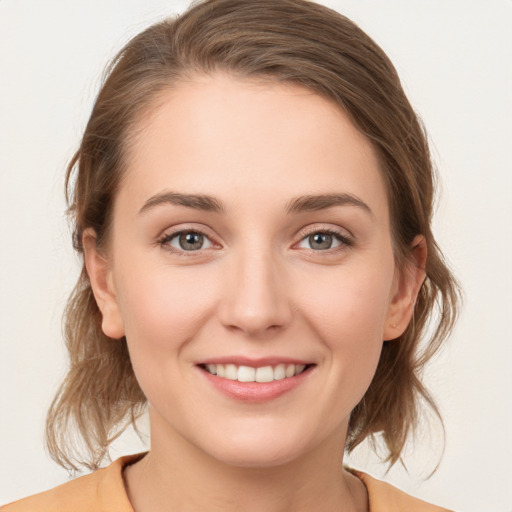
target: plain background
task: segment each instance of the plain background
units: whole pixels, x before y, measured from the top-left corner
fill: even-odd
[[[452,340],[424,376],[438,400],[446,424],[446,446],[443,461],[434,477],[424,480],[442,451],[438,427],[408,451],[409,474],[397,466],[384,477],[411,493],[462,512],[512,512],[512,336],[510,332],[512,313],[512,2],[508,0],[332,0],[325,3],[353,19],[379,43],[395,63],[410,99],[426,124],[441,177],[441,194],[435,221],[438,240],[465,289],[465,307]],[[63,183],[64,167],[76,147],[97,90],[104,65],[128,38],[163,16],[182,10],[189,2],[154,0],[93,0],[86,2],[19,0],[0,0],[0,454],[0,504],[65,482],[69,475],[50,460],[43,446],[44,413],[67,367],[59,322],[65,300],[77,276],[78,262],[70,247],[70,234],[64,214]],[[361,450],[353,462],[382,478],[386,468]],[[130,433],[116,445],[111,457],[144,449]]]

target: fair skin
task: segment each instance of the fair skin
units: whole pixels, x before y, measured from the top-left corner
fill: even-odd
[[[85,261],[96,298],[103,315],[103,331],[112,338],[126,337],[135,373],[149,403],[151,451],[143,460],[125,469],[126,490],[136,512],[169,511],[367,511],[367,494],[361,481],[341,468],[350,412],[361,399],[374,376],[383,342],[400,336],[411,318],[415,297],[422,282],[425,251],[421,237],[416,237],[410,265],[399,271],[395,265],[386,190],[374,149],[343,112],[326,100],[298,86],[264,84],[217,74],[175,86],[160,97],[157,109],[144,121],[136,143],[128,154],[128,168],[115,202],[112,231],[106,248],[98,250],[92,230],[84,233]],[[240,382],[218,375],[225,371],[245,372],[271,366],[275,380],[271,383]],[[282,373],[290,364],[297,375],[284,378]]]

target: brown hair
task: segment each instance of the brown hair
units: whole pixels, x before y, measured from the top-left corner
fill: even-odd
[[[375,377],[364,397],[351,414],[347,446],[350,451],[365,439],[381,437],[388,451],[386,459],[393,464],[399,459],[408,435],[417,423],[421,401],[426,402],[438,414],[435,404],[420,380],[421,371],[451,330],[456,316],[458,288],[431,233],[434,186],[434,175],[426,135],[402,88],[394,67],[381,49],[349,19],[323,6],[303,0],[208,0],[194,5],[181,16],[157,23],[132,39],[117,55],[108,69],[80,145],[67,170],[66,187],[70,214],[74,225],[74,246],[82,253],[81,237],[85,228],[93,227],[100,245],[107,239],[114,201],[122,177],[124,157],[138,121],[154,104],[159,92],[171,88],[176,82],[198,74],[226,71],[236,76],[299,84],[339,105],[350,117],[357,128],[371,140],[378,153],[388,189],[395,253],[398,264],[402,264],[410,253],[412,241],[417,234],[423,234],[427,244],[426,278],[419,293],[412,322],[400,338],[385,343]],[[95,301],[87,274],[84,267],[65,311],[65,336],[70,356],[70,370],[50,408],[47,420],[47,443],[52,457],[64,467],[77,468],[77,463],[96,468],[106,454],[110,443],[143,412],[146,402],[132,369],[125,340],[111,340],[101,331],[101,315]],[[431,337],[420,344],[428,326]],[[76,444],[75,431],[83,443]]]

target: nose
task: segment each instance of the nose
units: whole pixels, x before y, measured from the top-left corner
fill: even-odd
[[[225,296],[219,308],[219,317],[222,324],[232,330],[238,330],[252,337],[263,337],[286,328],[290,323],[292,316],[289,293],[284,270],[268,250],[268,252],[254,252],[250,254],[241,254],[233,259],[230,263]]]

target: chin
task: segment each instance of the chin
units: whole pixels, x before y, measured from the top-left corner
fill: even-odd
[[[250,468],[265,468],[282,466],[301,457],[305,453],[310,442],[306,441],[303,436],[289,428],[285,429],[281,428],[253,428],[242,431],[233,432],[219,431],[217,436],[212,436],[208,441],[208,445],[197,446],[216,460],[230,466]]]
[[[300,456],[296,447],[290,450],[288,447],[267,445],[263,447],[255,444],[252,446],[241,446],[222,447],[216,447],[211,454],[216,460],[230,466],[245,468],[268,468],[286,465],[296,459]]]

